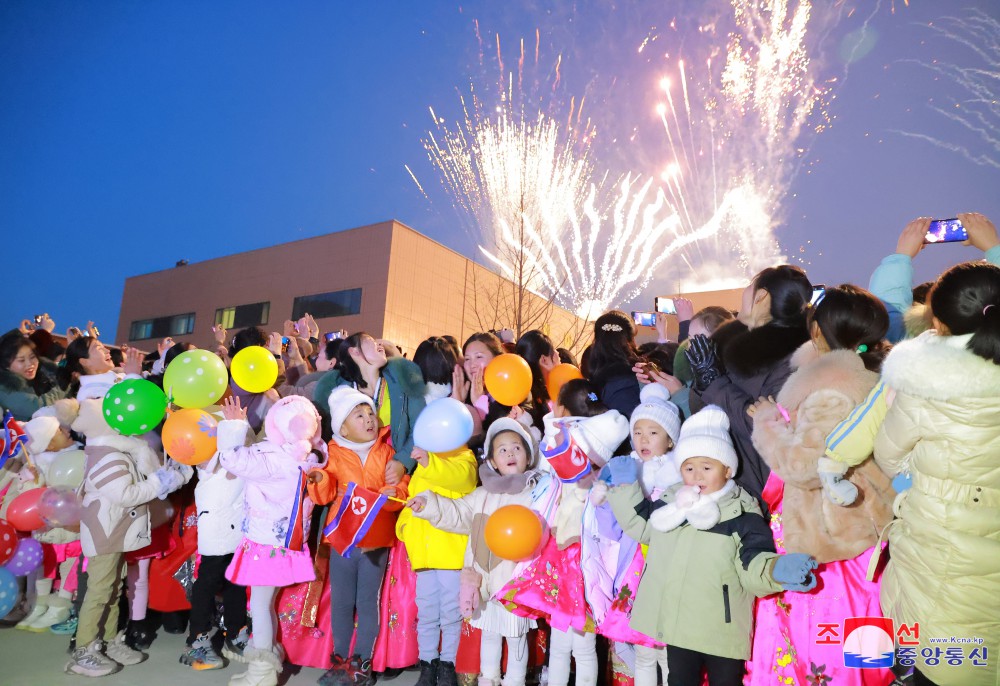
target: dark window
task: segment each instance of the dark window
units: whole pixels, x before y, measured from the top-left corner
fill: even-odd
[[[360,314],[361,304],[362,288],[296,297],[293,304],[292,320],[297,320],[307,313],[318,319],[323,318]]]
[[[131,323],[129,340],[157,339],[169,336],[183,335],[192,333],[194,329],[195,316],[194,312],[185,314],[162,317],[152,319],[135,321]]]
[[[260,302],[232,307],[216,309],[215,323],[227,329],[238,329],[267,324],[269,316],[269,302]]]

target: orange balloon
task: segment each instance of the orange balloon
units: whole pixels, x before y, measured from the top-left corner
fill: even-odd
[[[532,384],[532,372],[527,362],[521,356],[511,353],[505,353],[494,358],[487,366],[484,371],[484,383],[488,392],[493,399],[503,405],[514,406],[523,402],[529,397]]]
[[[197,465],[210,459],[217,450],[217,441],[216,437],[218,421],[214,416],[200,409],[188,408],[174,411],[168,417],[163,426],[162,437],[164,448],[169,457],[179,462],[189,465]]]
[[[552,368],[546,380],[546,385],[549,396],[552,401],[557,401],[559,392],[563,385],[570,380],[579,379],[583,378],[582,372],[576,366],[566,363],[562,363]]]
[[[547,534],[547,530],[540,516],[532,510],[522,505],[509,505],[497,509],[487,520],[484,532],[485,541],[492,552],[500,558],[515,561],[523,561],[536,556],[544,545]]]

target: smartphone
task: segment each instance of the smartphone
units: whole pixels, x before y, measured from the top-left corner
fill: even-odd
[[[656,297],[654,301],[654,308],[657,312],[671,315],[675,315],[677,314],[674,300],[672,298]]]
[[[825,293],[826,288],[824,284],[813,285],[812,295],[810,301],[810,305],[815,307],[822,299]]]
[[[80,329],[78,327],[72,326],[74,327],[70,327],[69,331],[74,335],[75,335],[79,336],[81,333]]]
[[[632,316],[634,323],[638,326],[655,327],[656,323],[656,314],[649,312],[638,312],[632,311]]]
[[[283,353],[287,348],[290,343],[290,339],[289,337],[285,337],[283,336],[281,340],[282,345],[282,349]]]
[[[335,332],[330,332],[325,334],[326,341],[330,342],[330,341],[342,339],[342,334],[339,330]]]
[[[961,242],[968,240],[968,234],[960,219],[955,218],[940,220],[932,220],[923,242],[927,244]]]
[[[93,328],[93,335],[95,338],[99,338],[100,334],[99,330],[95,325]],[[86,335],[90,335],[89,333]]]
[[[42,325],[41,324],[43,316],[43,315],[39,314],[34,316],[34,322],[36,326]]]

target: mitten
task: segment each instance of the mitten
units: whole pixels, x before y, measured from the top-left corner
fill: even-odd
[[[812,572],[818,565],[817,561],[812,556],[802,553],[790,553],[777,557],[772,572],[772,576],[786,591],[806,592],[815,587],[817,582]]]
[[[606,467],[610,476],[608,482],[613,486],[635,483],[639,477],[639,461],[629,456],[618,456],[613,458],[607,463]]]
[[[460,573],[460,581],[459,598],[460,612],[464,619],[471,618],[475,613],[479,605],[481,597],[480,590],[482,580],[482,576],[472,568],[463,568]]]
[[[596,506],[601,506],[607,501],[608,485],[604,480],[599,480],[593,484],[590,490],[589,497],[592,504]]]
[[[901,493],[909,489],[912,485],[912,478],[908,472],[902,472],[896,475],[892,480],[892,487],[897,493]]]
[[[699,392],[703,391],[722,374],[722,366],[719,360],[717,348],[714,341],[703,335],[699,334],[691,339],[691,343],[685,353],[694,377],[693,384],[694,389]]]
[[[822,485],[823,492],[830,501],[841,506],[848,506],[855,502],[858,494],[858,488],[852,483],[843,478],[849,467],[846,463],[839,462],[827,457],[820,457],[817,465],[818,475]]]
[[[166,498],[168,494],[180,488],[184,483],[184,478],[178,471],[167,467],[161,467],[154,473],[159,481],[160,487],[158,498],[162,500]]]

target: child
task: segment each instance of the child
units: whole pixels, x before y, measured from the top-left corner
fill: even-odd
[[[116,634],[118,622],[118,596],[125,568],[124,553],[142,548],[150,542],[150,524],[147,504],[156,497],[162,499],[183,485],[185,479],[177,468],[158,466],[159,458],[141,438],[118,435],[104,420],[100,399],[80,401],[80,412],[71,429],[86,436],[86,475],[82,486],[81,545],[87,560],[88,583],[80,610],[75,649],[64,671],[91,677],[103,676],[119,671],[122,665],[135,665],[145,660],[146,655],[125,645],[124,632]],[[102,638],[108,643],[105,653]]]
[[[379,628],[379,596],[390,548],[395,540],[395,522],[400,503],[390,501],[377,513],[368,530],[346,557],[336,550],[330,554],[331,616],[334,654],[331,659],[334,665],[320,679],[321,686],[345,683],[370,685],[374,683],[371,658]],[[330,457],[326,465],[309,473],[308,494],[315,503],[328,506],[327,527],[336,517],[349,483],[399,499],[405,499],[409,476],[392,487],[386,484],[387,468],[394,458],[395,451],[389,441],[390,428],[380,429],[374,401],[363,393],[345,385],[336,387],[328,396],[333,437],[329,444]],[[357,633],[355,637],[355,612],[357,617]],[[354,636],[353,654],[349,651]]]
[[[639,475],[638,464],[629,457],[614,458],[609,464],[610,484],[609,501],[626,534],[649,546],[649,555],[633,610],[631,627],[667,645],[670,686],[701,686],[703,668],[707,668],[709,681],[715,686],[737,686],[743,682],[744,662],[750,657],[753,599],[784,590],[805,591],[815,586],[815,559],[803,554],[777,555],[771,533],[755,499],[732,481],[738,460],[729,435],[729,419],[721,408],[710,405],[684,423],[673,457],[684,481],[669,488],[661,501],[648,506],[637,482]]]
[[[248,447],[244,445],[250,425],[237,397],[226,398],[222,408],[224,420],[218,424],[219,465],[227,471],[245,479],[243,536],[225,573],[227,579],[235,585],[252,587],[250,605],[254,631],[243,656],[249,664],[248,671],[230,678],[229,686],[276,686],[283,659],[280,648],[274,644],[276,625],[274,598],[278,588],[316,578],[306,542],[312,505],[305,495],[306,472],[318,462],[313,449],[325,452],[320,436],[320,418],[310,401],[300,396],[289,396],[272,405],[264,418],[266,440]]]
[[[493,596],[510,580],[516,566],[515,562],[496,558],[485,543],[484,530],[488,519],[499,508],[509,505],[529,506],[532,502],[532,493],[541,476],[537,469],[537,449],[529,433],[518,421],[508,418],[499,418],[487,429],[485,462],[478,470],[483,485],[461,499],[451,499],[432,492],[423,492],[411,498],[408,505],[416,516],[427,521],[440,530],[469,536],[461,578],[461,612],[482,634],[480,653],[480,686],[499,686],[502,643],[505,638],[508,645],[507,672],[503,680],[504,686],[524,686],[528,656],[527,633],[536,623],[531,619],[517,616],[506,610]]]

